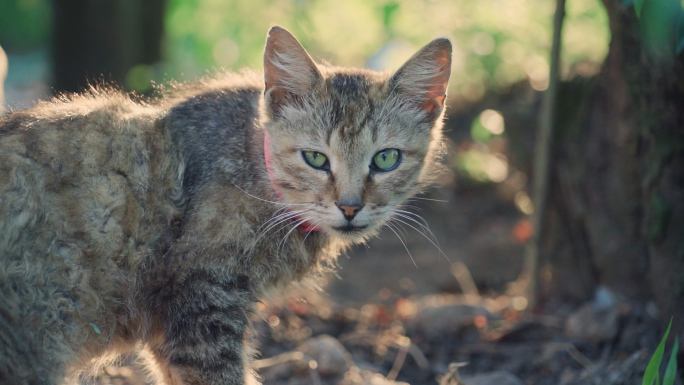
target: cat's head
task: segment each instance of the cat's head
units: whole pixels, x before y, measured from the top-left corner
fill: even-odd
[[[435,159],[441,145],[441,123],[451,62],[451,43],[445,39],[436,39],[420,50],[393,74],[317,65],[293,36],[283,28],[274,27],[269,31],[264,56],[265,90],[264,114],[266,118],[264,126],[270,140],[271,166],[271,180],[283,203],[291,204],[291,211],[329,235],[357,242],[378,231],[404,202],[429,184],[435,171]]]

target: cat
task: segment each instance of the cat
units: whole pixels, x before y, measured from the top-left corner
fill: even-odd
[[[451,60],[451,45],[447,39],[437,39],[426,45],[393,74],[316,64],[292,34],[277,25],[269,30],[265,47],[263,77],[255,73],[225,74],[189,85],[170,84],[158,100],[140,101],[114,89],[94,88],[83,94],[60,96],[28,110],[13,112],[0,120],[0,384],[58,384],[69,378],[94,372],[124,352],[140,350],[159,384],[233,384],[256,383],[250,365],[249,330],[255,303],[266,294],[331,266],[342,248],[373,236],[406,200],[433,182],[442,141],[441,127]]]

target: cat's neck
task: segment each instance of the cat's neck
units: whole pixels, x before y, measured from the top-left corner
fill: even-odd
[[[175,145],[180,152],[185,164],[183,184],[187,199],[192,200],[209,185],[217,183],[227,183],[249,188],[266,180],[265,169],[263,165],[263,132],[260,127],[259,108],[261,89],[255,86],[242,88],[235,90],[215,90],[198,94],[190,97],[173,107],[165,120]]]
[[[296,231],[292,226],[298,222],[278,223],[278,216],[286,206],[278,202],[278,198],[268,177],[264,147],[264,133],[259,112],[261,89],[251,88],[201,94],[190,98],[176,106],[167,117],[167,124],[175,145],[179,150],[186,165],[183,180],[187,204],[183,218],[183,235],[173,250],[179,254],[179,263],[184,263],[181,254],[192,254],[193,250],[202,249],[203,253],[185,261],[189,263],[205,265],[220,264],[232,274],[243,274],[255,280],[255,284],[264,288],[299,279],[337,254],[337,248],[332,246],[327,236],[321,233]]]

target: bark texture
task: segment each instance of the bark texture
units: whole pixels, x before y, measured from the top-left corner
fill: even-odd
[[[656,301],[662,320],[669,320],[672,315],[680,325],[684,325],[684,61],[681,57],[664,60],[648,54],[633,9],[622,6],[620,0],[603,0],[609,16],[612,37],[609,53],[601,72],[597,77],[588,81],[565,83],[559,102],[558,131],[554,141],[553,186],[549,203],[549,223],[545,238],[545,253],[550,264],[553,280],[548,280],[547,290],[578,302],[588,299],[597,284],[603,284],[633,298]]]
[[[139,64],[153,64],[161,59],[161,45],[165,0],[147,0],[143,1],[129,0],[101,1],[97,0],[64,0],[54,2],[54,32],[53,47],[54,71],[54,89],[58,92],[65,91],[74,92],[84,89],[91,81],[113,81],[120,85],[124,83],[128,70]]]

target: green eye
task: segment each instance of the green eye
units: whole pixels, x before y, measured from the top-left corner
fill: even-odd
[[[401,160],[401,152],[397,149],[385,149],[378,152],[373,158],[371,166],[374,170],[383,172],[392,170],[397,167]]]
[[[326,156],[318,152],[312,151],[302,151],[305,161],[312,167],[318,169],[329,170],[329,164],[328,160]]]

